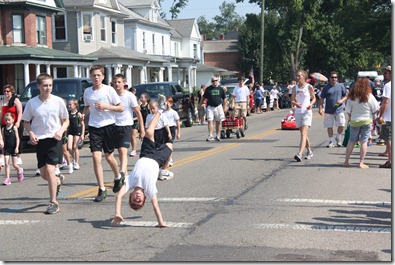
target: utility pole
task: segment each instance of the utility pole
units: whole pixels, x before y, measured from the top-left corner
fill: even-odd
[[[261,11],[261,41],[260,58],[260,81],[263,82],[264,61],[264,16],[265,0],[262,0]]]

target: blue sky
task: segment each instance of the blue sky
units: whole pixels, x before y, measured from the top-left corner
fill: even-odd
[[[178,19],[193,18],[197,18],[202,15],[208,20],[212,20],[213,17],[220,14],[219,8],[222,4],[225,0],[190,0],[186,8],[182,9],[181,13],[179,14]],[[260,9],[258,5],[248,3],[248,0],[244,0],[244,3],[236,3],[236,10],[240,16],[244,17],[245,14],[249,13],[253,13],[260,14]],[[164,0],[162,4],[162,9],[167,15],[166,19],[171,19],[171,14],[168,12],[174,0]],[[226,1],[224,2],[231,3],[235,3],[235,1]]]

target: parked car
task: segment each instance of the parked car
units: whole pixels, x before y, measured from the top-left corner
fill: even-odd
[[[53,85],[52,94],[60,97],[66,100],[66,104],[71,100],[77,99],[79,102],[80,112],[82,112],[84,108],[83,94],[85,89],[93,85],[90,78],[55,78],[53,81]],[[28,101],[32,98],[40,94],[36,81],[33,81],[28,84],[20,96],[20,99],[22,103],[23,109],[26,105]],[[29,137],[24,129],[22,143],[24,144],[29,143]],[[85,120],[85,125],[89,124],[88,123],[88,116]],[[85,126],[86,130],[88,129],[88,126]]]
[[[180,119],[186,127],[190,127],[193,125],[194,105],[194,98],[193,94],[186,91],[176,82],[153,82],[149,83],[144,83],[132,86],[136,89],[136,94],[137,98],[140,98],[140,94],[147,93],[150,97],[152,99],[158,100],[158,94],[162,94],[173,99],[173,109],[179,113]]]

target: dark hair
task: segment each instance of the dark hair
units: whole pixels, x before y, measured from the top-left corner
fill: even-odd
[[[91,74],[94,72],[92,71],[99,70],[102,72],[103,76],[105,72],[104,67],[103,67],[99,65],[95,65],[91,67],[89,73]]]

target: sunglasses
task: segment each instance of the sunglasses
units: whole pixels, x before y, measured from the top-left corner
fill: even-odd
[[[211,82],[215,82],[219,80],[211,80]]]
[[[8,90],[4,90],[4,93],[10,93],[12,91]]]
[[[337,79],[339,77],[335,76],[331,76],[332,79]]]

